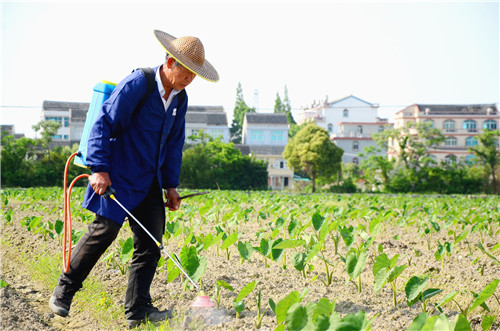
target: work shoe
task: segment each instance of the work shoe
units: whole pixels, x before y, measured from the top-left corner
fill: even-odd
[[[148,305],[144,314],[144,317],[139,319],[127,319],[127,326],[131,329],[143,324],[147,323],[148,321],[153,323],[160,322],[172,317],[172,315],[171,311],[167,310],[161,311],[157,308],[152,305]]]
[[[71,302],[63,299],[58,299],[53,295],[52,295],[49,301],[49,306],[54,313],[62,317],[66,317],[68,316]]]

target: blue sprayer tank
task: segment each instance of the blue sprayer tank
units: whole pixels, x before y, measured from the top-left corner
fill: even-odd
[[[112,92],[115,88],[116,84],[107,81],[103,81],[96,84],[93,90],[94,91],[87,115],[86,121],[84,127],[79,146],[78,152],[81,152],[80,156],[76,156],[74,162],[75,164],[83,167],[88,168],[86,161],[88,143],[88,139],[90,134],[91,129],[96,120],[99,113],[101,109],[102,104],[109,98]]]

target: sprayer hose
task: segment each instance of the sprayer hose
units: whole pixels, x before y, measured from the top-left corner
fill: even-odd
[[[67,180],[69,164],[74,157],[81,154],[78,152],[74,152],[68,159],[65,166],[64,177],[64,203],[63,207],[64,221],[63,246],[63,268],[65,273],[67,273],[69,269],[71,260],[72,228],[71,217],[71,206],[70,201],[71,195],[71,191],[73,187],[78,180],[82,178],[87,178],[91,176],[87,174],[83,174],[76,177],[71,183],[68,190],[67,185]]]

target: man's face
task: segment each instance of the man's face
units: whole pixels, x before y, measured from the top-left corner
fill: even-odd
[[[195,74],[183,66],[175,62],[174,58],[169,58],[167,61],[167,70],[166,74],[169,82],[174,89],[181,90],[185,88],[193,81],[197,74]]]

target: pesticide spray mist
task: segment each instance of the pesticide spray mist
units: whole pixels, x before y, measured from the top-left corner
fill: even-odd
[[[231,317],[229,316],[223,311],[216,309],[215,304],[211,302],[208,296],[199,296],[187,311],[186,313],[185,326],[189,328],[189,325],[198,324],[212,325],[216,325],[225,322],[231,321]]]

